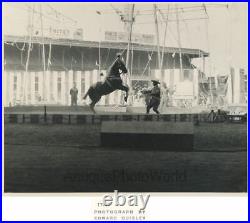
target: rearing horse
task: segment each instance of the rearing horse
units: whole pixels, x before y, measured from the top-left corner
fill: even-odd
[[[121,58],[121,55],[119,54],[114,62],[110,67],[108,71],[108,74],[104,82],[98,82],[91,86],[90,86],[83,99],[86,99],[88,95],[91,100],[91,102],[90,107],[93,112],[95,112],[94,108],[96,103],[100,100],[103,95],[106,95],[111,93],[116,90],[121,90],[126,92],[126,96],[124,98],[125,102],[127,102],[129,87],[123,84],[122,80],[120,76],[123,72],[125,74],[127,73],[127,69],[124,62]]]

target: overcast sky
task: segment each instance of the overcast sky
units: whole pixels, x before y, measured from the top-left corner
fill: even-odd
[[[230,66],[247,68],[247,51],[248,46],[247,27],[247,3],[237,3],[229,4],[228,8],[224,4],[207,4],[206,11],[202,7],[202,3],[198,4],[184,3],[178,4],[180,25],[180,32],[181,46],[187,48],[196,48],[204,50],[210,53],[210,61],[207,60],[206,69],[219,74],[228,73]],[[43,22],[44,30],[50,27],[58,27],[73,30],[77,28],[83,28],[84,36],[84,40],[99,40],[101,32],[103,36],[104,31],[124,31],[124,26],[115,10],[124,10],[126,3],[105,3],[42,3]],[[29,15],[29,9],[33,7],[32,3],[4,3],[3,12],[3,28],[4,34],[21,35],[27,35],[27,27]],[[135,3],[135,23],[133,29],[135,33],[155,34],[153,7],[153,3]],[[169,20],[167,33],[166,46],[178,46],[177,41],[177,28],[175,8],[175,3],[156,3],[161,10],[166,18],[168,10],[168,5],[170,5],[169,16]],[[35,4],[34,25],[37,30],[41,29],[40,5]],[[158,12],[160,36],[160,42],[163,43],[165,23],[160,13]],[[201,65],[200,61],[195,61],[196,65]],[[96,11],[100,11],[101,15],[97,14]],[[207,17],[208,15],[209,19],[203,19]],[[55,9],[58,13],[52,10]]]

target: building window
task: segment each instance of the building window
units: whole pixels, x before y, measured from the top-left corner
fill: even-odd
[[[183,77],[184,81],[187,80],[189,80],[189,71],[188,70],[184,70],[184,74],[183,72],[184,78]]]
[[[82,74],[81,81],[81,95],[84,95],[85,93],[85,78]]]
[[[244,92],[248,93],[247,92],[248,85],[247,80],[247,75],[244,75]]]
[[[17,89],[17,76],[14,76],[14,91],[18,90]]]
[[[36,73],[35,78],[34,82],[35,81],[34,85],[35,83],[35,90],[34,88],[35,92],[35,100],[39,102],[41,101],[41,95],[39,93],[39,78],[38,73]]]
[[[57,88],[58,96],[59,100],[61,98],[61,94],[62,82],[61,84],[62,81],[61,76],[58,76],[57,81]]]
[[[187,69],[182,71],[184,72],[181,74],[181,76],[180,80],[183,81],[193,81],[193,75],[192,70]]]
[[[35,78],[35,92],[36,94],[39,90],[39,78],[37,75]]]

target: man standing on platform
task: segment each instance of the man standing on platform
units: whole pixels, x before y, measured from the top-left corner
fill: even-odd
[[[150,91],[150,95],[151,97],[148,105],[147,106],[146,113],[149,114],[151,108],[153,108],[153,111],[157,113],[158,115],[159,113],[158,108],[160,104],[160,100],[161,94],[160,87],[158,86],[160,83],[160,82],[156,80],[152,80],[153,86],[152,90]]]
[[[73,88],[70,89],[71,101],[71,106],[77,106],[77,102],[78,90],[76,86],[76,84],[74,81]]]

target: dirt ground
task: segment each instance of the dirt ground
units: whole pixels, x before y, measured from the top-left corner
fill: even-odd
[[[190,152],[147,151],[142,149],[134,150],[127,148],[104,148],[100,146],[100,125],[51,125],[5,124],[4,175],[4,192],[102,192],[118,190],[123,191],[175,192],[245,192],[247,188],[247,124],[231,124],[227,123],[217,124],[202,123],[194,128],[194,151]]]

